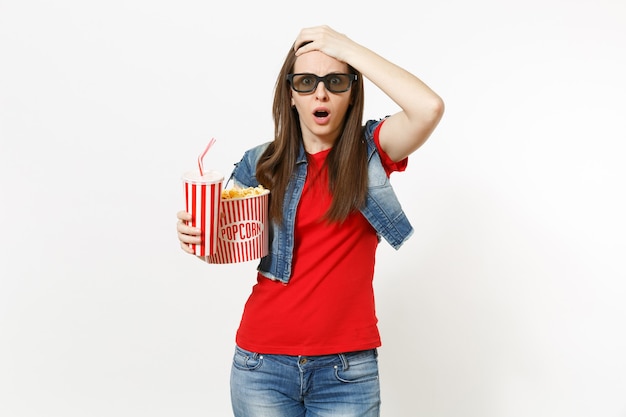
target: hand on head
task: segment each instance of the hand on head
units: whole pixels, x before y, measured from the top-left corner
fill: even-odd
[[[350,46],[354,46],[354,42],[345,35],[337,32],[328,26],[324,25],[320,26],[312,27],[302,29],[298,35],[294,43],[294,48],[296,56],[313,51],[319,51],[325,54],[341,61],[346,62],[347,58],[346,52]]]

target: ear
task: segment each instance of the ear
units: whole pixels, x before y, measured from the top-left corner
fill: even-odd
[[[291,98],[291,107],[294,108],[295,106],[295,102],[293,98],[293,95]]]

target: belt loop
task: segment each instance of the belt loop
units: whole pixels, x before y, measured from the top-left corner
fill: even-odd
[[[349,363],[347,358],[345,354],[343,353],[338,354],[338,355],[342,363],[343,369],[343,371],[345,371],[349,369]]]

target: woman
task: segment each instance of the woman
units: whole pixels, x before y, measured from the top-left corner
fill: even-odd
[[[326,26],[302,29],[288,54],[277,79],[273,107],[275,139],[247,151],[231,173],[235,183],[244,187],[262,185],[270,190],[270,253],[259,262],[257,281],[245,306],[237,336],[231,376],[231,394],[234,413],[236,417],[267,416],[379,416],[380,401],[377,350],[381,343],[377,325],[372,284],[376,249],[382,237],[397,250],[413,231],[387,179],[392,171],[404,171],[410,154],[419,148],[433,132],[443,114],[444,106],[441,98],[418,78],[368,49]],[[402,110],[382,119],[363,122],[364,76],[391,98]],[[190,253],[189,244],[200,242],[199,230],[186,225],[192,216],[182,210],[178,215],[177,230],[182,249]]]

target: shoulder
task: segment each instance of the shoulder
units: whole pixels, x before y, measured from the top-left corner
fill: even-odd
[[[244,156],[244,158],[249,158],[258,159],[263,153],[271,143],[270,141],[263,143],[253,147],[245,151]]]
[[[380,127],[387,117],[379,119],[373,119],[367,120],[363,127],[363,131],[365,139],[368,149],[368,155],[370,158],[373,152],[378,152],[377,143],[376,145],[375,136],[376,132]]]
[[[382,118],[380,119],[371,119],[366,121],[363,127],[364,134],[366,138],[366,140],[373,140],[374,133],[375,131],[381,124],[385,119],[386,118]]]
[[[366,121],[363,127],[363,131],[365,138],[368,143],[368,146],[375,146],[374,139],[377,131],[383,123],[389,116],[384,117],[379,119],[371,119]]]
[[[271,142],[266,142],[253,147],[245,151],[240,163],[244,163],[248,165],[252,168],[256,167],[258,161],[267,148]]]
[[[408,162],[408,157],[398,162],[394,162],[381,147],[378,134],[380,128],[387,117],[376,120],[368,120],[364,126],[364,132],[368,150],[368,159],[370,162],[374,159],[379,159],[388,177],[393,172],[405,170]],[[378,158],[373,157],[378,154]]]
[[[240,161],[236,164],[231,176],[235,181],[236,184],[246,186],[256,186],[258,183],[255,176],[256,172],[256,166],[260,158],[271,142],[266,142],[253,147],[245,151],[243,156]]]

